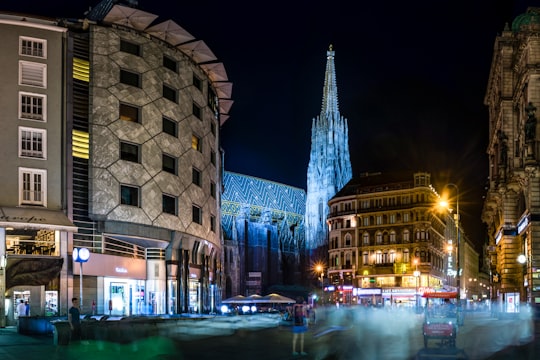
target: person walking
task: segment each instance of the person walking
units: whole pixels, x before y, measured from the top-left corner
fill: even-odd
[[[308,354],[304,350],[304,341],[305,333],[308,327],[307,320],[307,314],[306,305],[302,297],[297,298],[297,303],[293,307],[292,314],[293,312],[293,324],[292,331],[293,335],[292,342],[292,353],[294,357],[300,355],[304,356]],[[301,353],[297,352],[297,343],[300,338],[300,345],[299,343],[300,352]]]
[[[25,301],[25,316],[30,316],[30,306],[28,302],[29,301]]]
[[[71,333],[71,342],[79,342],[81,339],[81,326],[80,315],[79,300],[75,296],[72,300],[72,307],[70,307],[68,314],[68,321],[70,325]]]

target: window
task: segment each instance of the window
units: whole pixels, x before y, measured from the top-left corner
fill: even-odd
[[[367,232],[363,234],[363,244],[364,246],[368,246],[369,244],[369,235]]]
[[[169,195],[163,194],[162,195],[162,211],[169,214],[176,215],[177,215],[177,197]]]
[[[177,175],[177,160],[176,158],[166,154],[162,154],[162,170],[168,172],[172,174]]]
[[[193,204],[192,207],[192,221],[198,224],[202,224],[202,209],[198,206]]]
[[[171,70],[176,73],[178,71],[177,68],[177,61],[167,56],[163,56],[163,67],[167,68],[167,69]]]
[[[23,127],[19,127],[19,157],[27,157],[45,159],[46,157],[46,130],[42,129],[36,129]]]
[[[210,218],[210,230],[213,232],[215,232],[216,226],[216,217],[213,215],[211,215]]]
[[[403,233],[403,241],[405,242],[409,242],[410,240],[410,235],[409,230],[404,230]]]
[[[139,146],[135,144],[124,142],[120,142],[120,158],[123,160],[140,163],[139,150]]]
[[[408,263],[410,260],[410,254],[408,250],[409,249],[404,249],[403,254],[403,262]]]
[[[216,198],[216,186],[215,182],[211,181],[210,184],[210,195],[213,197],[211,198]]]
[[[140,75],[136,73],[126,70],[120,70],[120,81],[121,83],[137,87],[141,87],[140,79]]]
[[[396,233],[393,231],[391,231],[389,237],[390,243],[395,243],[396,241]]]
[[[369,226],[370,222],[369,221],[369,217],[365,217],[364,219],[363,217],[363,225],[365,226]]]
[[[177,101],[177,94],[176,90],[166,85],[163,85],[163,97],[171,101],[176,103]]]
[[[382,244],[382,233],[378,232],[376,235],[376,243],[378,244]]]
[[[19,94],[20,107],[19,105],[19,119],[46,121],[46,95],[21,92]]]
[[[24,168],[19,168],[19,173],[20,205],[37,205],[46,206],[46,182],[47,184],[46,174],[47,174],[45,170]]]
[[[216,133],[216,125],[214,120],[213,119],[210,123],[210,128],[211,132],[215,137]]]
[[[382,217],[383,216],[380,215],[376,216],[376,225],[382,225]]]
[[[192,183],[198,186],[201,186],[202,181],[202,177],[201,173],[198,169],[194,168],[192,170]]]
[[[42,58],[47,58],[46,46],[47,44],[46,40],[26,37],[19,37],[20,49],[20,55],[26,56],[30,56]]]
[[[129,42],[121,39],[120,44],[120,51],[132,54],[138,56],[142,55],[141,54],[141,49],[139,45],[134,43]]]
[[[199,78],[194,74],[193,75],[193,86],[200,90],[201,92],[203,91],[203,87],[202,85],[203,83],[201,79]]]
[[[411,221],[409,219],[409,213],[404,213],[403,216],[403,222],[407,222]]]
[[[139,207],[139,188],[135,186],[125,185],[121,185],[121,204]]]
[[[172,120],[165,117],[163,117],[162,120],[162,131],[172,136],[177,137],[178,135],[178,130],[177,132],[178,127],[176,122]]]
[[[139,123],[140,116],[140,112],[139,108],[134,106],[122,103],[120,103],[119,110],[119,119],[121,120],[134,122]]]
[[[19,64],[19,85],[25,85],[46,88],[46,64],[30,62],[20,61]]]
[[[396,215],[394,214],[390,214],[389,219],[389,223],[392,224],[396,223]]]
[[[345,237],[345,245],[346,247],[350,247],[351,245],[351,240],[352,238],[350,234],[346,234]]]
[[[193,103],[192,106],[192,111],[194,116],[202,120],[201,113],[202,112],[200,107],[195,103]]]
[[[369,256],[368,252],[363,252],[363,265],[369,265]]]
[[[202,152],[202,143],[201,139],[197,136],[196,135],[192,135],[192,148],[197,151]]]
[[[215,151],[211,150],[210,155],[210,160],[211,164],[215,166],[216,164],[216,155]]]

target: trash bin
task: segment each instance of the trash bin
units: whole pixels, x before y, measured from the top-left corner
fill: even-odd
[[[53,333],[53,341],[54,345],[69,345],[71,334],[70,326],[68,320],[55,320],[57,321],[50,321],[54,328]]]

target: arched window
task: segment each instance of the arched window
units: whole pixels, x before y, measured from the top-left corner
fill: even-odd
[[[395,250],[390,250],[389,255],[389,261],[390,263],[394,263],[396,260],[396,254]]]
[[[390,244],[391,243],[395,243],[396,241],[396,235],[395,231],[392,230],[389,235]]]
[[[409,230],[404,230],[403,233],[403,242],[407,242],[407,244],[410,240],[410,234]]]
[[[376,253],[376,264],[381,264],[382,262],[382,251],[378,250]]]
[[[381,232],[377,232],[376,237],[376,243],[378,244],[382,244],[383,237]]]
[[[408,263],[410,260],[410,256],[409,251],[408,249],[404,249],[403,252],[403,261],[404,263]]]
[[[364,251],[363,254],[363,265],[369,265],[369,253],[366,251]]]
[[[367,246],[368,244],[369,246],[369,233],[365,232],[363,235],[363,245]]]
[[[350,234],[348,232],[345,236],[345,246],[350,247],[351,245],[351,240],[352,238]]]

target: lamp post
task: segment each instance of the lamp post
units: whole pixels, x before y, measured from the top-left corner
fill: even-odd
[[[457,307],[458,321],[458,325],[463,325],[462,311],[461,300],[461,271],[460,267],[461,257],[461,249],[460,238],[461,240],[459,221],[460,221],[459,202],[459,188],[455,183],[450,183],[445,186],[454,188],[456,192],[456,211],[453,218],[455,223],[457,243],[456,245],[457,255],[456,265],[457,269],[456,277],[457,295]]]
[[[421,274],[419,270],[418,272],[418,259],[414,259],[414,263],[416,266],[416,268],[413,274],[416,279],[416,284],[415,299],[415,303],[417,312],[418,312],[419,304],[418,297],[419,279]]]
[[[0,256],[0,328],[5,328],[6,326],[5,302],[6,280],[5,272],[7,264],[7,260],[6,256],[3,252]]]
[[[315,269],[318,274],[320,273],[321,287],[321,303],[323,302],[324,298],[324,268],[323,266],[319,264],[320,265],[316,265]]]
[[[74,248],[73,251],[73,258],[75,262],[79,262],[80,266],[80,295],[79,302],[81,311],[82,311],[83,305],[83,268],[82,263],[87,262],[90,256],[90,251],[86,248]]]

